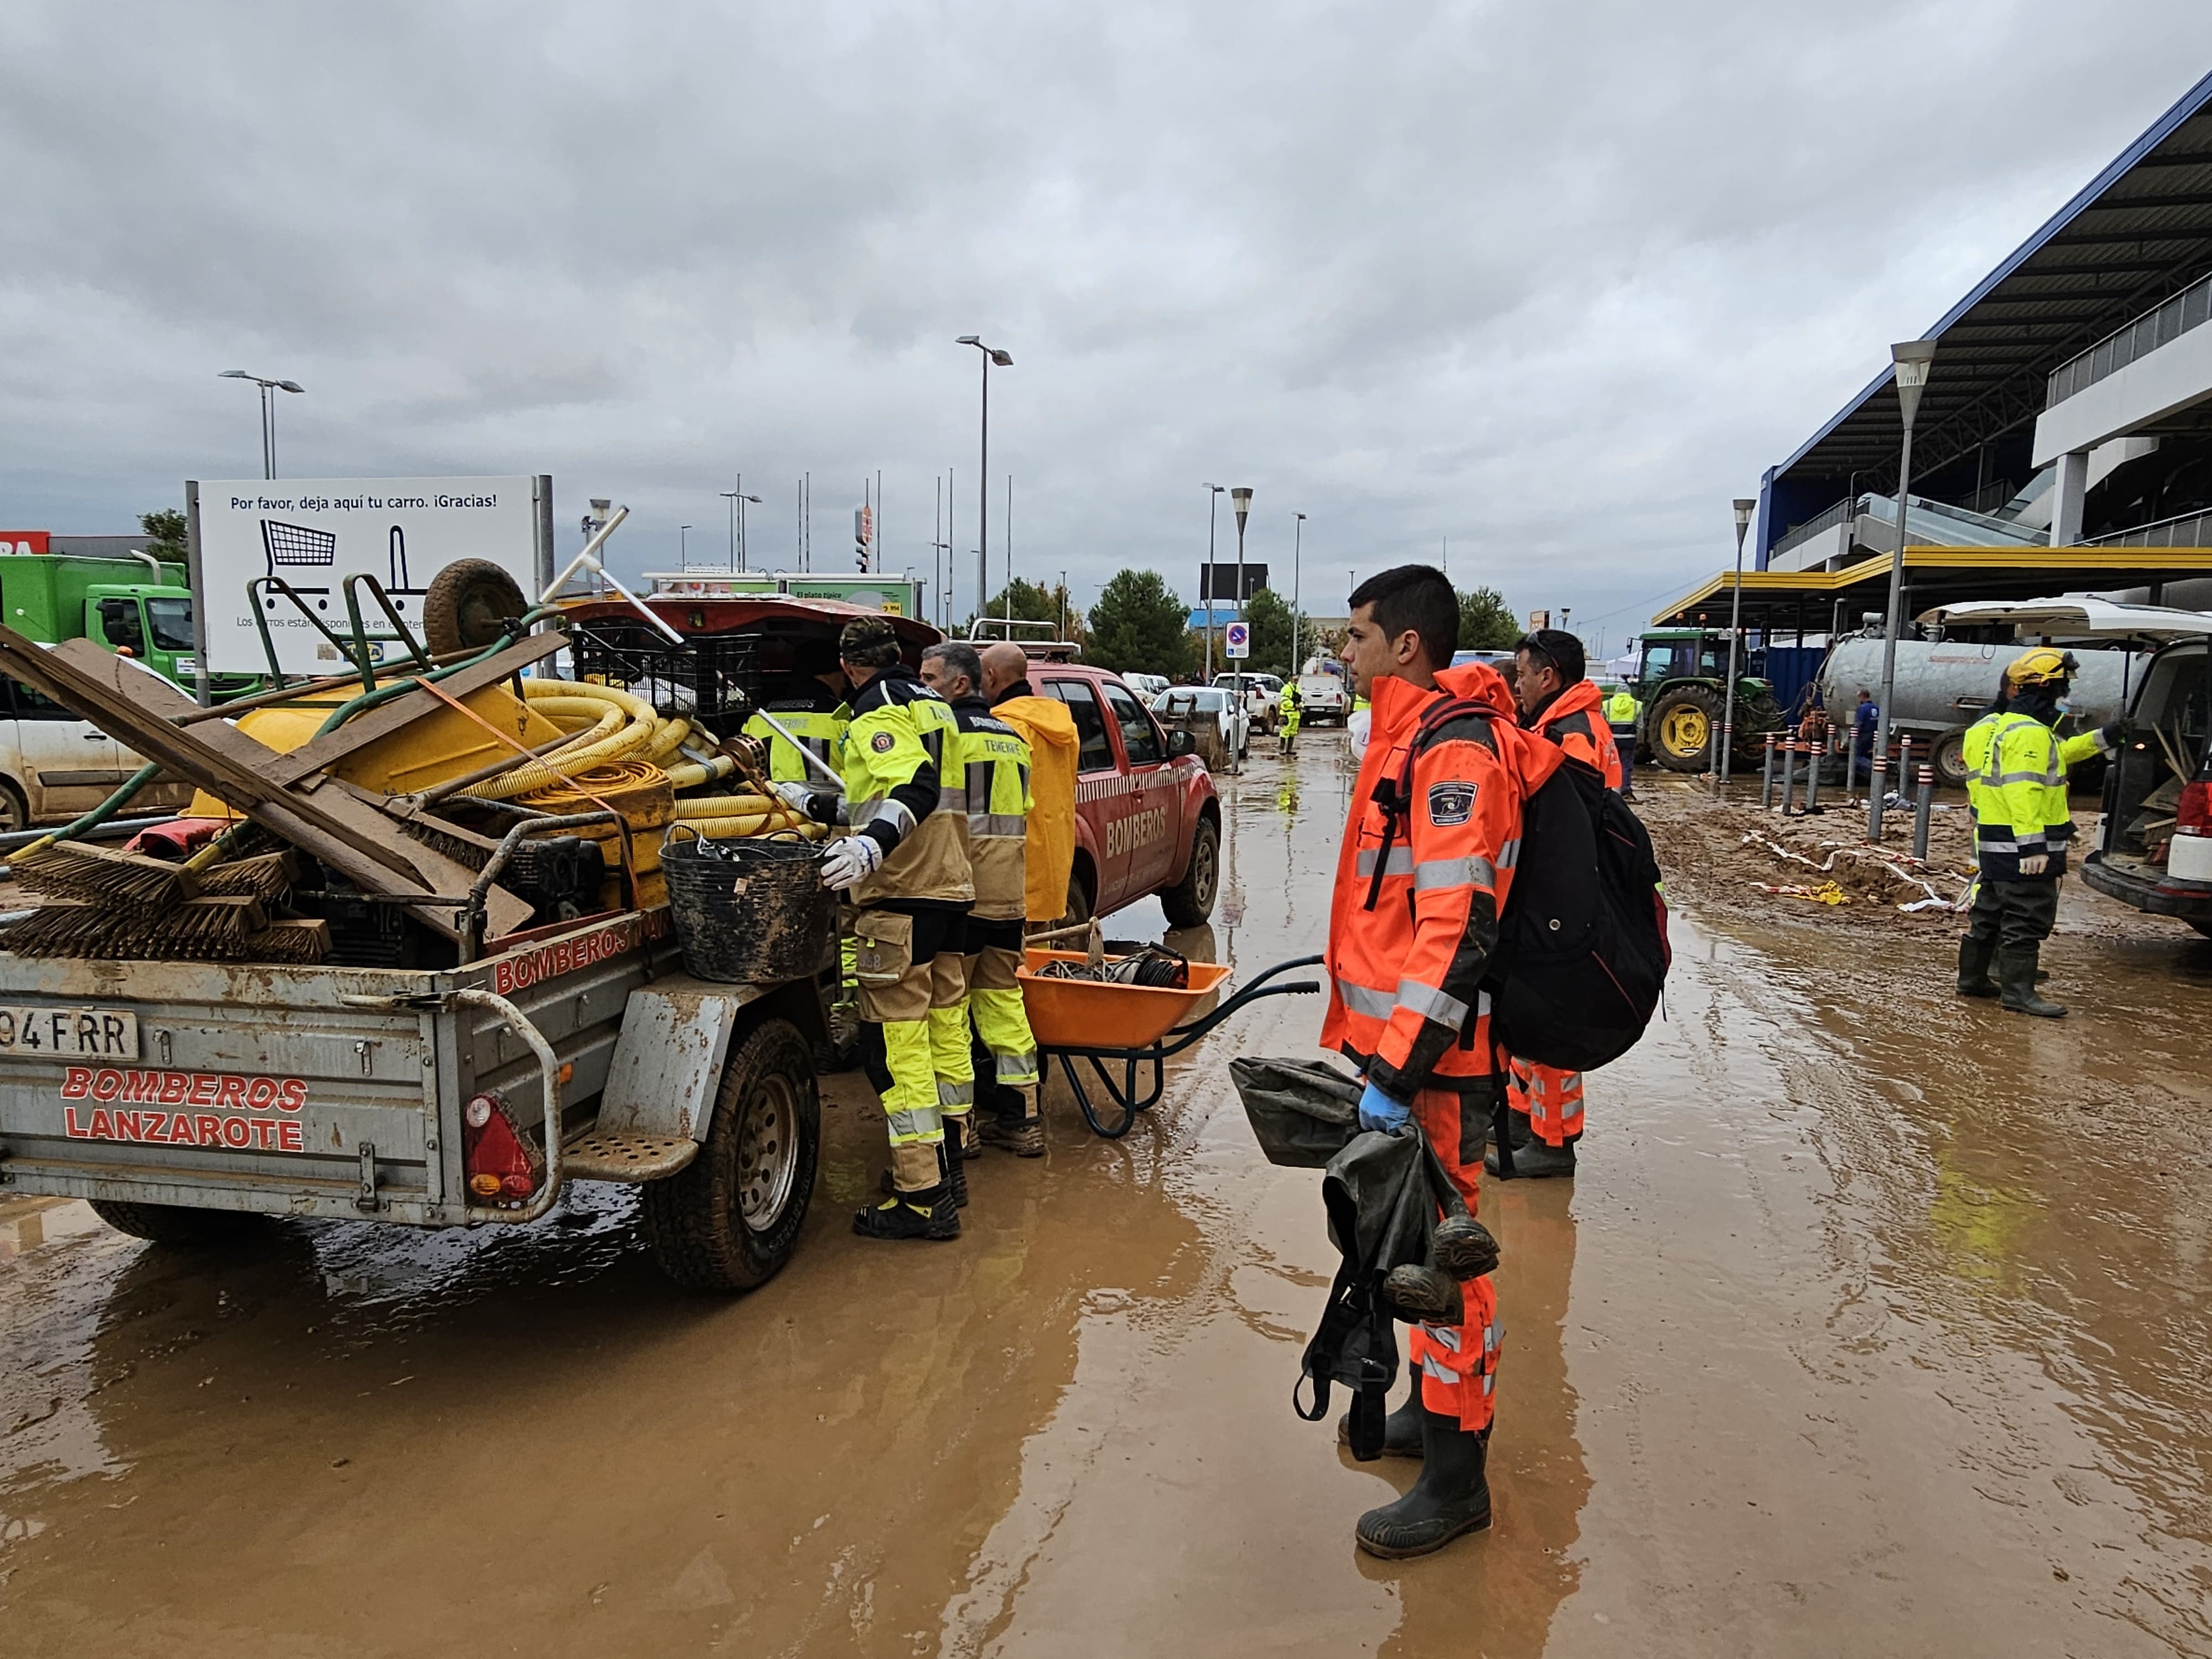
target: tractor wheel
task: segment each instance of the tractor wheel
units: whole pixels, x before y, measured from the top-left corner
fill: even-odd
[[[1744,700],[1737,710],[1735,730],[1735,761],[1738,765],[1758,763],[1763,758],[1765,733],[1784,732],[1786,724],[1780,707],[1771,696],[1762,695]]]
[[[1721,701],[1717,693],[1702,687],[1688,685],[1663,694],[1650,716],[1647,727],[1650,747],[1659,764],[1673,771],[1695,774],[1707,770],[1713,725],[1720,718]]]

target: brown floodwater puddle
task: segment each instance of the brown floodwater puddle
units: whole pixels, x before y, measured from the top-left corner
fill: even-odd
[[[1574,1183],[1492,1183],[1480,1207],[1504,1246],[1495,1528],[1424,1562],[1381,1564],[1352,1547],[1352,1521],[1410,1480],[1410,1463],[1358,1464],[1290,1401],[1332,1266],[1312,1174],[1264,1164],[1225,1081],[1234,1054],[1310,1052],[1316,999],[1259,1002],[1176,1067],[1163,1105],[1119,1143],[1091,1137],[1056,1085],[1048,1160],[982,1159],[957,1243],[884,1248],[846,1231],[881,1165],[880,1118],[856,1079],[832,1082],[823,1171],[798,1258],[761,1292],[723,1302],[672,1290],[643,1256],[631,1194],[582,1185],[550,1224],[516,1233],[415,1235],[353,1224],[278,1226],[253,1252],[167,1253],[107,1233],[78,1205],[0,1205],[0,1625],[10,1656],[374,1653],[457,1644],[536,1654],[1301,1655],[2206,1653],[2212,1570],[2206,1188],[2196,1170],[2211,1115],[2212,949],[2162,927],[2062,935],[2050,957],[2069,1021],[2029,1023],[1949,995],[1942,932],[1820,932],[1742,906],[1692,901],[1678,921],[1666,1019],[1626,1060],[1593,1077],[1583,1170]],[[1230,832],[1216,923],[1176,942],[1249,973],[1319,947],[1346,792],[1340,738],[1308,732],[1294,779],[1265,755],[1223,787]],[[1117,937],[1158,937],[1150,903],[1115,919]]]

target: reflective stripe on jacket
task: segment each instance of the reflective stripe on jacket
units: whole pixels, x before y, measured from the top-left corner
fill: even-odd
[[[2074,834],[2065,781],[2069,763],[2109,750],[2100,731],[2087,732],[2060,741],[2047,725],[2026,714],[2008,711],[1987,714],[1968,729],[1963,744],[1969,799],[1975,817],[1978,860],[1981,875],[1990,880],[2055,879],[2064,872],[2066,845]],[[2040,877],[2022,877],[2017,866],[2021,857],[2040,854],[2049,860]]]
[[[1425,1087],[1469,1093],[1486,1086],[1492,1070],[1486,998],[1480,990],[1518,854],[1523,799],[1561,763],[1559,751],[1513,726],[1511,696],[1494,669],[1475,663],[1438,674],[1439,691],[1425,691],[1401,678],[1376,683],[1370,738],[1355,787],[1333,896],[1328,958],[1331,994],[1321,1041],[1351,1057],[1385,1093],[1407,1100]],[[1474,698],[1493,713],[1454,719],[1408,755],[1424,713],[1443,695]],[[1395,816],[1376,799],[1378,787],[1410,773],[1404,811]]]
[[[1585,678],[1566,688],[1536,718],[1536,731],[1569,756],[1591,766],[1603,775],[1607,787],[1617,790],[1622,786],[1622,763],[1610,726],[1601,710],[1601,698],[1595,684]]]
[[[763,706],[766,712],[830,767],[838,769],[842,734],[852,716],[850,708],[841,703],[828,710],[811,703],[787,706],[771,702]],[[795,749],[757,713],[744,723],[742,732],[766,745],[770,781],[821,781],[821,775],[808,766]]]
[[[948,810],[964,816],[966,845],[975,890],[974,915],[990,920],[1023,920],[1025,909],[1024,850],[1028,814],[1034,803],[1030,787],[1030,749],[1024,738],[1007,722],[995,716],[981,697],[963,699],[952,707],[956,728],[939,797]]]
[[[847,795],[846,817],[854,831],[876,839],[887,854],[882,866],[851,890],[849,902],[860,906],[917,900],[935,906],[971,904],[975,890],[967,857],[964,809],[957,814],[945,808],[940,781],[957,727],[950,708],[902,665],[880,672],[860,693],[839,753]]]

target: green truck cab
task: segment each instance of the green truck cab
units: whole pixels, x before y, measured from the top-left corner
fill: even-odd
[[[1714,727],[1723,722],[1729,638],[1725,630],[1671,628],[1643,634],[1640,672],[1631,687],[1639,703],[1639,759],[1655,759],[1662,767],[1680,772],[1701,773],[1708,764]],[[1768,680],[1739,674],[1735,687],[1735,746],[1737,761],[1757,761],[1767,732],[1783,729],[1784,720]]]
[[[198,667],[194,648],[193,600],[182,563],[161,562],[150,554],[122,559],[44,553],[0,554],[0,621],[36,641],[51,645],[82,636],[112,650],[125,651],[187,690],[197,690]],[[214,677],[212,692],[217,702],[259,690],[263,680],[255,675],[220,674]]]

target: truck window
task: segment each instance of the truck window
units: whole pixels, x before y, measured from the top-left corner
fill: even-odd
[[[194,629],[191,601],[187,599],[148,599],[143,604],[155,647],[164,652],[190,651],[194,647]]]
[[[1115,763],[1105,728],[1104,718],[1089,683],[1079,680],[1055,679],[1046,682],[1051,692],[1068,707],[1079,738],[1079,770],[1085,772],[1114,769]]]
[[[104,598],[96,602],[104,638],[110,647],[130,649],[134,654],[143,656],[145,653],[145,640],[137,600],[126,598]]]
[[[1164,746],[1152,720],[1129,694],[1121,687],[1109,684],[1103,687],[1109,709],[1121,729],[1125,752],[1130,765],[1157,764],[1165,759]]]

